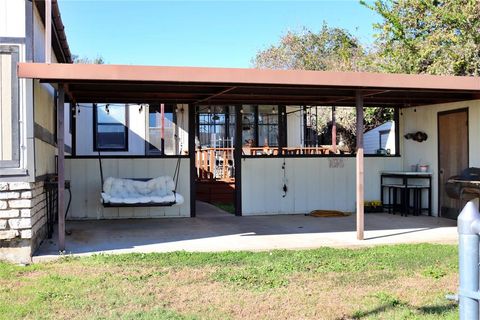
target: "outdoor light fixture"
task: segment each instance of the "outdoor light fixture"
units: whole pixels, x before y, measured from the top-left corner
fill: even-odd
[[[140,114],[145,106],[145,108],[149,107],[149,104],[143,104],[143,103],[139,105],[139,112]]]
[[[240,108],[240,113],[243,114],[243,107]]]
[[[275,107],[273,107],[272,110],[272,114],[276,114],[277,112]]]

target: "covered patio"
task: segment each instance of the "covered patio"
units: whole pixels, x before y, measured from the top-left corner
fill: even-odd
[[[66,236],[67,254],[78,255],[86,255],[104,253],[114,254],[121,253],[142,253],[179,251],[200,252],[235,251],[245,250],[250,251],[284,249],[305,249],[323,247],[346,247],[350,248],[386,244],[417,243],[439,243],[456,244],[457,240],[456,220],[424,216],[414,216],[404,217],[382,213],[373,213],[365,215],[365,239],[361,241],[355,239],[356,228],[355,223],[355,216],[322,218],[300,215],[265,216],[237,217],[206,203],[199,203],[198,216],[194,219],[185,218],[120,220],[86,221],[72,221],[68,223],[67,231],[72,234]],[[58,246],[57,233],[53,238],[44,242],[33,258],[34,261],[44,261],[58,258]]]
[[[114,250],[164,251],[173,250],[254,250],[278,248],[304,248],[322,245],[353,246],[362,244],[358,240],[366,240],[363,245],[415,241],[455,241],[455,222],[431,217],[402,217],[382,214],[364,215],[365,181],[377,181],[378,177],[365,177],[364,151],[363,136],[363,110],[364,106],[387,107],[401,109],[433,104],[472,100],[480,98],[480,84],[477,79],[465,77],[334,72],[210,68],[101,65],[81,65],[21,63],[18,69],[19,77],[38,80],[57,86],[59,92],[58,105],[63,105],[66,94],[72,103],[113,102],[138,103],[158,101],[188,104],[188,153],[190,172],[190,216],[195,217],[195,187],[193,181],[195,173],[195,140],[194,129],[195,107],[204,102],[234,105],[237,118],[241,118],[241,104],[262,104],[352,106],[356,108],[356,123],[355,182],[349,183],[354,178],[345,172],[345,188],[355,186],[356,213],[350,217],[323,219],[302,216],[246,217],[239,219],[232,216],[209,218],[148,220],[68,222],[74,231],[71,238],[65,239],[64,194],[65,167],[64,140],[64,111],[61,107],[57,113],[58,149],[58,197],[59,201],[58,240],[44,246],[40,252],[51,253],[53,248],[72,253],[99,252]],[[235,215],[242,215],[242,205],[254,203],[247,199],[249,185],[242,185],[242,165],[235,172]],[[241,122],[236,122],[236,146],[241,146]],[[243,159],[241,148],[235,147],[234,161],[241,164]],[[310,165],[315,166],[323,155],[311,155]],[[404,168],[401,157],[397,156],[398,168]],[[280,156],[263,161],[279,161]],[[250,159],[252,164],[259,159]]]

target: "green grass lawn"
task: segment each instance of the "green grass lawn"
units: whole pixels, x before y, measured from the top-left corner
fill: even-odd
[[[234,214],[235,214],[235,208],[234,204],[230,203],[213,203],[213,205],[229,213]]]
[[[258,252],[192,253],[101,255],[83,258],[66,258],[50,263],[38,264],[22,267],[0,262],[0,319],[457,319],[457,305],[444,299],[445,295],[457,291],[457,251],[456,246],[421,244],[388,246],[359,249],[339,249],[323,248],[314,250]]]

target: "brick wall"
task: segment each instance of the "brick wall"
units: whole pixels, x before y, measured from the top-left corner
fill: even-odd
[[[43,186],[43,182],[30,183],[24,182],[0,182],[0,259],[25,263],[30,262],[32,254],[38,247],[46,235],[46,225],[47,221],[45,201],[45,194]]]

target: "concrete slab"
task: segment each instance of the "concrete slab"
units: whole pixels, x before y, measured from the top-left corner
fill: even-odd
[[[300,215],[288,215],[237,217],[220,210],[193,218],[148,219],[77,221],[67,221],[67,229],[72,233],[66,237],[67,254],[78,255],[86,255],[102,253],[165,252],[182,250],[196,252],[234,251],[243,250],[301,249],[325,247],[357,247],[383,244],[416,243],[426,242],[433,243],[457,243],[456,221],[440,218],[421,216],[403,217],[384,213],[366,214],[365,218],[366,232],[364,241],[356,241],[355,224],[355,216],[322,218]],[[35,262],[49,260],[58,257],[56,233],[52,240],[45,240],[33,258]]]

